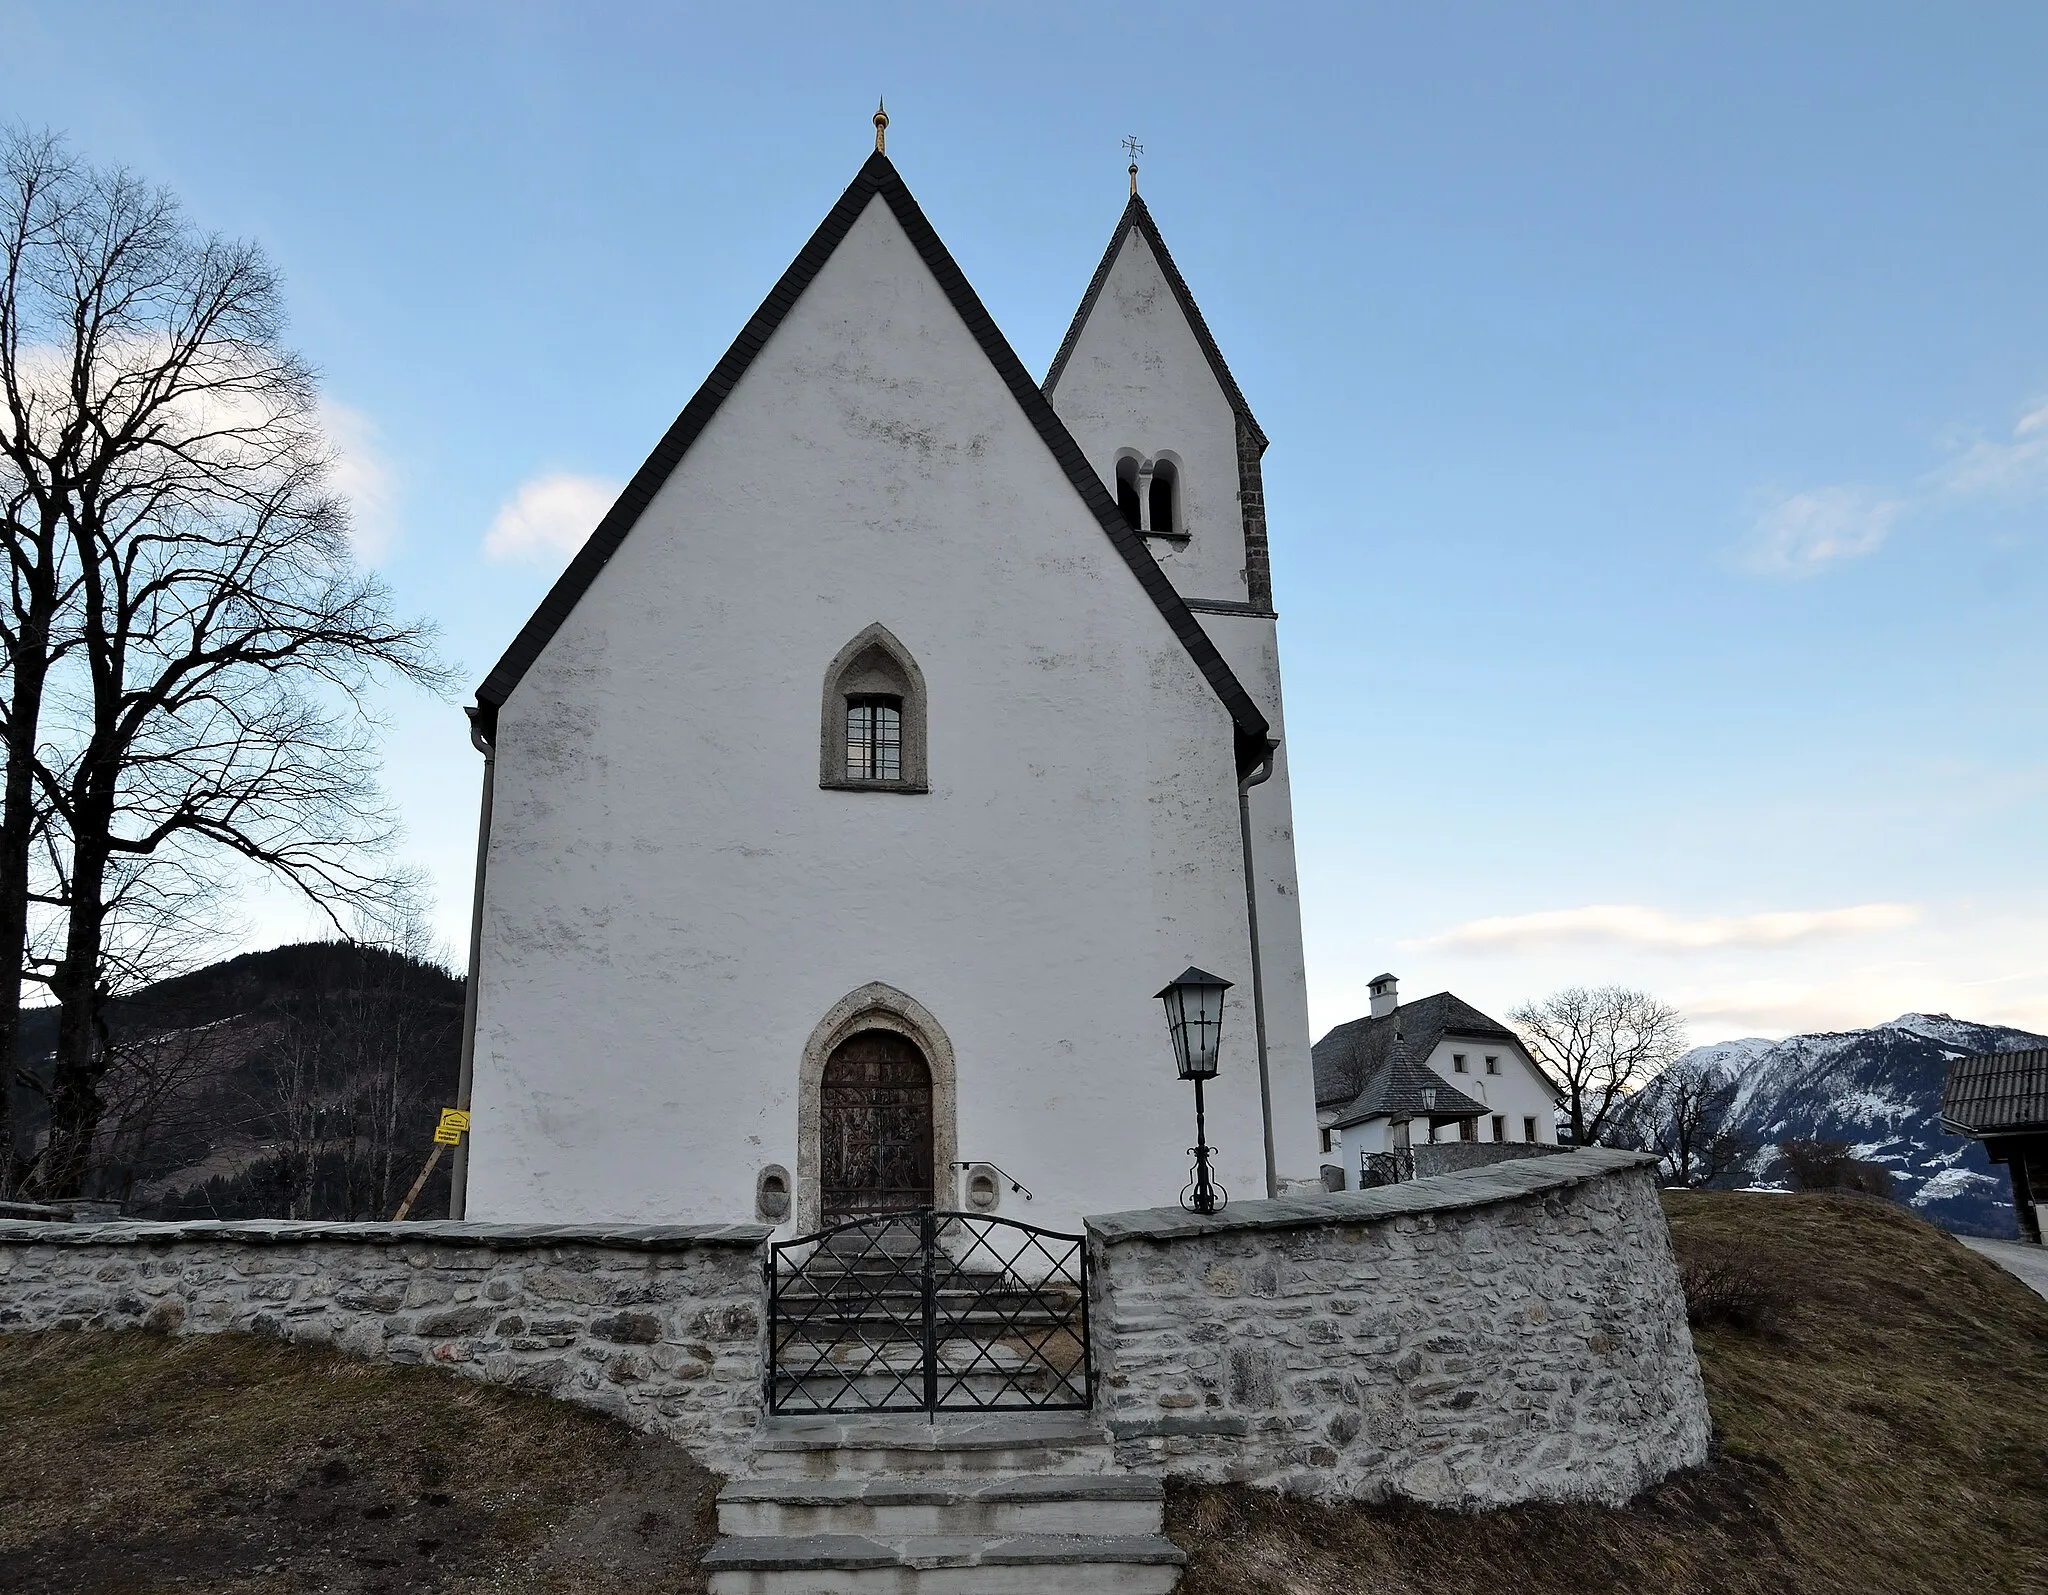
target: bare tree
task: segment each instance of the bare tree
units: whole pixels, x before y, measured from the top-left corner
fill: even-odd
[[[34,759],[49,674],[66,648],[59,620],[69,591],[64,552],[65,510],[77,487],[92,474],[99,441],[79,410],[66,411],[60,394],[68,374],[59,355],[65,341],[54,306],[69,296],[51,276],[53,242],[75,224],[80,175],[64,150],[52,138],[10,131],[0,136],[0,532],[6,537],[10,602],[0,622],[0,669],[7,677],[0,698],[0,745],[5,754],[4,803],[0,803],[0,1200],[11,1194],[16,1180],[11,1104],[15,1087],[22,987],[30,930],[30,866],[50,813],[34,781]]]
[[[1664,1184],[1692,1188],[1707,1186],[1730,1172],[1757,1149],[1754,1141],[1740,1134],[1730,1123],[1740,1084],[1728,1068],[1704,1058],[1680,1058],[1617,1108],[1612,1120],[1617,1134],[1658,1155]]]
[[[288,1217],[387,1218],[435,1122],[434,1109],[446,1101],[452,1079],[437,1075],[436,1064],[447,1056],[460,1011],[436,993],[450,978],[434,961],[418,916],[407,915],[371,928],[345,978],[294,996],[264,1050],[268,1063],[255,1107],[265,1125],[277,1183]]]
[[[1676,1010],[1641,991],[1612,986],[1593,989],[1573,986],[1538,1002],[1525,1002],[1508,1014],[1533,1054],[1565,1088],[1572,1141],[1581,1146],[1597,1143],[1625,1098],[1685,1051],[1684,1021]]]
[[[1794,1189],[1801,1192],[1854,1192],[1889,1199],[1894,1195],[1891,1172],[1879,1163],[1855,1159],[1851,1146],[1843,1140],[1826,1138],[1789,1139],[1778,1144],[1783,1172],[1790,1176]]]
[[[108,1064],[99,1090],[105,1105],[93,1160],[101,1195],[126,1203],[165,1142],[188,1139],[206,1126],[200,1103],[201,1092],[223,1067],[226,1039],[215,1027],[201,1028],[153,1028],[115,1038],[108,1046]]]
[[[66,650],[46,680],[32,774],[57,845],[50,906],[63,914],[63,938],[45,978],[60,1007],[50,1098],[51,1134],[34,1179],[43,1194],[75,1194],[85,1179],[105,1105],[99,1087],[111,1060],[105,1011],[136,963],[116,955],[124,936],[159,945],[189,922],[177,909],[239,858],[288,882],[331,915],[404,895],[382,856],[393,830],[375,784],[375,747],[362,696],[385,672],[439,686],[426,629],[394,618],[386,588],[352,566],[346,507],[325,488],[332,459],[319,424],[314,374],[283,343],[279,277],[255,246],[194,234],[172,198],[127,174],[56,163],[43,223],[21,246],[16,278],[33,289],[8,352],[20,394],[11,460],[60,530],[66,584],[55,625]],[[10,741],[9,791],[19,754]]]

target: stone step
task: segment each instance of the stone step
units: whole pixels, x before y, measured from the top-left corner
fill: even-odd
[[[779,1383],[774,1393],[776,1420],[806,1418],[832,1419],[859,1416],[918,1416],[928,1410],[924,1404],[922,1380],[892,1383],[884,1379],[837,1381],[820,1377],[799,1383]],[[1045,1393],[1019,1392],[1009,1388],[980,1390],[971,1381],[946,1380],[940,1387],[949,1407],[993,1413],[1024,1413],[1083,1410],[1078,1398],[1053,1402]],[[1063,1390],[1051,1394],[1071,1394]]]
[[[819,1339],[871,1330],[905,1338],[921,1338],[923,1332],[922,1299],[912,1294],[900,1297],[849,1294],[838,1296],[778,1300],[777,1333]],[[1078,1310],[1074,1305],[1006,1303],[967,1297],[954,1301],[940,1295],[934,1317],[935,1330],[943,1336],[997,1338],[1020,1331],[1079,1330]]]
[[[1103,1474],[1114,1470],[1113,1451],[1104,1431],[1091,1413],[1018,1411],[941,1415],[856,1413],[765,1417],[753,1440],[754,1470],[759,1477],[819,1479],[883,1477],[901,1479],[1006,1474]]]
[[[922,1317],[925,1294],[918,1282],[852,1277],[819,1282],[808,1281],[778,1286],[777,1301],[782,1312],[802,1315],[852,1306],[878,1309],[884,1306],[907,1321],[918,1322]],[[1078,1291],[992,1289],[942,1283],[930,1293],[938,1315],[973,1312],[1007,1317],[1028,1313],[1061,1319],[1071,1318],[1079,1309],[1081,1298]]]
[[[888,1540],[905,1536],[1054,1534],[1122,1537],[1158,1535],[1162,1530],[1164,1490],[1159,1479],[1134,1475],[1049,1475],[919,1479],[856,1478],[821,1481],[755,1478],[730,1482],[718,1496],[718,1528],[728,1536],[860,1535]]]
[[[778,1385],[811,1378],[838,1379],[901,1377],[921,1385],[926,1363],[919,1348],[884,1346],[833,1352],[822,1357],[810,1348],[788,1348],[778,1356],[773,1378]],[[942,1385],[958,1379],[1000,1380],[1008,1376],[1021,1384],[1059,1385],[1077,1398],[1086,1397],[1087,1375],[1082,1367],[1061,1368],[1043,1360],[991,1355],[948,1355],[942,1352],[933,1365]]]
[[[776,1371],[777,1379],[836,1373],[919,1373],[925,1366],[924,1348],[918,1341],[878,1339],[864,1342],[798,1343],[777,1346]],[[949,1339],[937,1344],[935,1362],[940,1373],[993,1375],[1028,1372],[1051,1378],[1061,1372],[1050,1365],[1045,1357],[1021,1351],[1007,1343]],[[1083,1383],[1082,1371],[1077,1364],[1070,1372],[1074,1384]]]
[[[899,1413],[918,1414],[928,1410],[922,1369],[858,1372],[821,1369],[778,1374],[773,1385],[773,1408],[776,1416],[846,1416]],[[1010,1374],[942,1371],[937,1382],[940,1409],[1003,1412],[1085,1410],[1088,1386],[1078,1373],[1069,1379],[1038,1369]]]
[[[822,1534],[792,1537],[721,1538],[704,1558],[712,1595],[1054,1595],[1067,1591],[1077,1595],[1170,1595],[1186,1558],[1177,1546],[1159,1535],[1102,1536],[1045,1534],[896,1536]]]

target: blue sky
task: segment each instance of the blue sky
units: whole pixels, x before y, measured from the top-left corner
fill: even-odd
[[[866,155],[875,94],[889,95],[892,156],[1028,366],[1044,369],[1123,202],[1122,135],[1143,139],[1146,196],[1274,445],[1266,461],[1315,1028],[1359,1012],[1369,976],[1392,967],[1411,996],[1446,986],[1495,1011],[1568,982],[1629,981],[1679,1002],[1699,1039],[1870,1023],[1916,1008],[2048,1028],[2048,774],[2043,605],[2048,596],[2048,11],[2034,4],[1233,6],[110,5],[0,3],[0,118],[63,130],[93,160],[125,163],[177,190],[203,226],[259,239],[286,270],[296,341],[323,371],[369,554],[478,680],[545,590],[571,538],[658,437]],[[450,945],[464,940],[478,770],[456,704],[392,696],[388,776]],[[254,896],[246,934],[261,943],[304,928],[287,904]]]

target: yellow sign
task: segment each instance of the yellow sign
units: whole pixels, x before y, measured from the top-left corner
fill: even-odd
[[[436,1144],[459,1145],[462,1136],[470,1128],[470,1115],[468,1111],[454,1108],[442,1108],[439,1123],[433,1138]]]

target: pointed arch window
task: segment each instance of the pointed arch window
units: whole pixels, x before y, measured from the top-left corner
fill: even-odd
[[[927,793],[925,691],[921,670],[907,649],[882,625],[869,626],[840,650],[826,673],[822,704],[820,786],[825,789]]]

